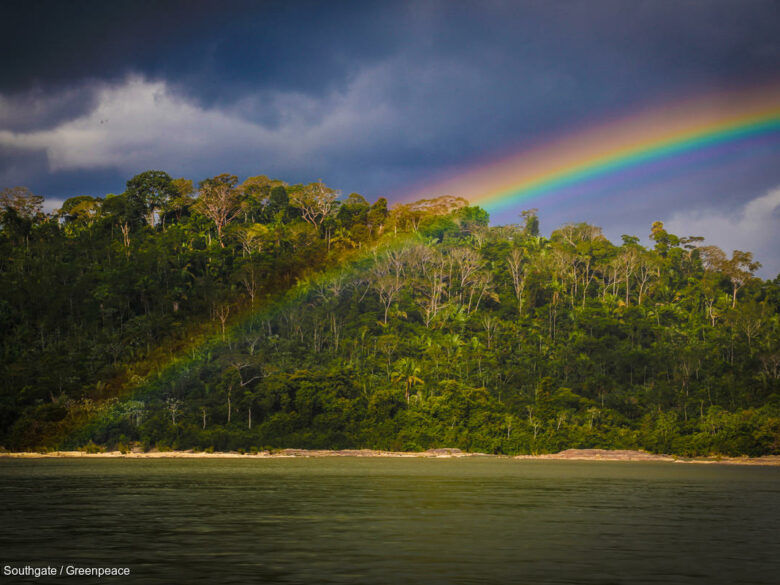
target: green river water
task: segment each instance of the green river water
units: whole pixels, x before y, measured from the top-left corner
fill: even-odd
[[[0,459],[0,564],[0,583],[306,583],[427,584],[448,583],[599,584],[637,583],[780,584],[780,468],[633,462],[521,461],[497,458],[432,459],[352,458],[245,459]],[[23,576],[6,573],[29,566],[65,571],[69,566],[129,568],[130,576]]]

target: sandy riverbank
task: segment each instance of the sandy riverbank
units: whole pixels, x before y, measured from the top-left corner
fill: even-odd
[[[532,455],[519,455],[514,459],[547,460],[611,461],[653,461],[679,463],[721,464],[742,465],[759,465],[780,466],[780,456],[774,455],[759,457],[711,457],[687,458],[668,455],[654,454],[642,451],[630,450],[577,449],[576,449],[570,449],[554,454]]]
[[[477,457],[501,457],[482,453],[466,453],[458,449],[442,448],[419,452],[398,452],[363,449],[357,450],[324,450],[284,449],[272,452],[262,451],[257,453],[219,452],[212,453],[188,451],[151,451],[145,452],[136,450],[125,453],[114,451],[99,453],[88,453],[80,451],[57,451],[45,453],[29,452],[10,452],[0,453],[0,458],[121,458],[140,459],[163,458],[197,458],[202,459],[223,458],[246,459],[316,457],[452,458]],[[774,455],[759,457],[728,457],[686,458],[648,453],[643,451],[590,449],[571,449],[553,454],[531,455],[522,455],[511,457],[517,460],[565,460],[588,461],[619,461],[634,462],[648,461],[682,463],[780,466],[780,456]]]

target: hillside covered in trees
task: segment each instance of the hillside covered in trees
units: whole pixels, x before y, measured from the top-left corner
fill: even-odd
[[[591,224],[566,225],[543,237],[534,210],[524,212],[519,225],[489,227],[487,213],[451,196],[390,208],[384,199],[371,203],[356,193],[343,198],[322,183],[291,185],[259,175],[240,183],[234,175],[220,175],[195,185],[157,170],[132,177],[122,195],[71,197],[53,214],[42,213],[42,200],[22,187],[0,192],[0,445],[7,449],[127,448],[133,443],[157,449],[374,448],[411,451],[441,446],[504,454],[550,452],[573,447],[636,448],[683,455],[780,453],[780,278],[766,282],[752,276],[758,265],[748,252],[725,253],[695,237],[677,237],[649,220],[651,249],[629,234],[615,245]]]

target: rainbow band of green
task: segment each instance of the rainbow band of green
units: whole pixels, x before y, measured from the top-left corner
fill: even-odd
[[[473,202],[493,213],[502,211],[520,202],[611,173],[688,152],[755,137],[769,135],[780,131],[780,112],[773,112],[769,117],[725,128],[698,132],[678,139],[673,139],[659,144],[631,149],[624,152],[598,159],[594,162],[583,163],[524,185],[496,193],[474,198]]]

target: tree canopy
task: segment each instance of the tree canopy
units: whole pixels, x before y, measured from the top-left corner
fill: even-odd
[[[452,447],[496,453],[548,452],[570,447],[639,448],[682,455],[778,453],[780,446],[780,279],[765,282],[753,275],[758,266],[749,252],[726,253],[695,238],[669,234],[661,222],[650,222],[651,249],[629,234],[616,245],[587,223],[565,225],[542,237],[536,209],[522,213],[520,224],[490,227],[485,211],[450,196],[390,207],[383,197],[372,203],[356,193],[342,199],[325,184],[293,185],[260,174],[243,181],[227,173],[202,181],[196,194],[191,181],[150,170],[129,180],[125,194],[72,197],[53,213],[43,214],[40,199],[23,188],[2,190],[0,218],[0,446],[11,449],[140,445],[149,448],[243,449],[277,447],[418,449]]]

